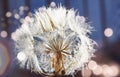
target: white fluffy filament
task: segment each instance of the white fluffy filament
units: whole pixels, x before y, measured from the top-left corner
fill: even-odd
[[[90,40],[88,33],[91,33],[91,29],[90,25],[85,22],[85,18],[82,16],[76,15],[75,11],[73,9],[67,10],[66,8],[62,7],[51,7],[47,8],[43,7],[41,8],[39,8],[39,10],[35,12],[35,13],[32,17],[31,16],[29,22],[28,20],[24,22],[20,28],[15,31],[12,35],[12,38],[15,42],[15,52],[20,53],[18,52],[22,52],[26,55],[24,60],[20,61],[20,66],[32,70],[30,71],[38,72],[41,74],[53,76],[56,75],[67,75],[72,74],[76,71],[74,70],[81,70],[82,67],[90,60],[93,55],[94,51],[95,52],[94,46],[94,42],[91,38]]]

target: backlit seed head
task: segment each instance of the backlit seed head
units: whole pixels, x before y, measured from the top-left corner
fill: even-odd
[[[59,6],[61,7],[48,7],[50,8],[42,7],[38,9],[33,16],[29,17],[29,20],[25,20],[21,27],[15,31],[12,35],[12,39],[14,40],[15,44],[15,51],[19,53],[20,52],[24,52],[25,56],[25,59],[20,61],[20,66],[27,69],[30,69],[31,71],[38,72],[41,74],[48,76],[61,75],[67,75],[72,74],[76,71],[74,70],[81,70],[82,67],[90,60],[93,55],[93,54],[95,51],[94,47],[95,43],[92,39],[90,39],[88,34],[91,33],[91,29],[92,29],[89,24],[85,22],[85,18],[82,16],[77,15],[73,9],[67,9],[63,7]]]

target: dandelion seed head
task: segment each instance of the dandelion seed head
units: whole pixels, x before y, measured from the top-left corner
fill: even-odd
[[[16,52],[21,53],[19,52],[24,52],[26,60],[25,58],[24,61],[21,61],[20,66],[24,68],[29,69],[35,72],[39,72],[41,74],[50,76],[59,75],[67,75],[72,74],[76,71],[74,70],[81,70],[84,66],[90,60],[93,55],[93,54],[95,51],[94,47],[95,43],[91,38],[90,40],[88,33],[91,33],[91,29],[90,25],[85,22],[85,18],[82,16],[76,15],[76,12],[72,9],[70,9],[70,10],[60,6],[61,7],[51,7],[47,8],[43,7],[39,8],[31,17],[29,17],[28,16],[24,19],[28,21],[23,22],[22,26],[18,29],[12,34],[12,39],[14,40],[15,44],[15,48]]]

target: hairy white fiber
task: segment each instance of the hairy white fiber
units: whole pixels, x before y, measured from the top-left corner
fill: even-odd
[[[41,74],[54,76],[55,75],[67,75],[72,74],[76,71],[74,70],[81,70],[82,67],[90,60],[93,55],[94,51],[95,53],[94,45],[94,41],[91,39],[90,39],[88,34],[90,34],[92,29],[89,24],[85,22],[85,18],[82,16],[80,16],[72,9],[69,10],[65,8],[60,6],[61,7],[48,7],[50,8],[43,7],[38,9],[33,16],[29,17],[27,16],[25,20],[25,21],[20,28],[15,31],[12,35],[12,39],[14,40],[15,44],[15,52],[19,53],[22,52],[22,54],[24,53],[25,58],[20,60],[20,66],[27,69],[30,69],[31,71],[38,72]]]

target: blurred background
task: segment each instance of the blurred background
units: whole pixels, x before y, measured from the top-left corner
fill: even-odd
[[[85,69],[81,70],[83,71],[76,72],[75,77],[120,77],[120,0],[0,0],[0,77],[43,77],[30,71],[20,69],[18,66],[18,63],[16,63],[16,57],[15,57],[12,49],[13,47],[11,39],[11,33],[15,31],[18,27],[19,28],[24,19],[29,19],[25,16],[32,14],[30,13],[34,13],[34,11],[40,7],[44,6],[48,7],[49,6],[58,6],[60,3],[68,9],[73,8],[78,11],[80,15],[85,17],[88,22],[94,27],[94,30],[90,36],[90,37],[96,41],[98,45],[97,48],[97,52],[95,53],[95,57],[89,62]],[[67,77],[71,77],[73,76],[69,76]]]

